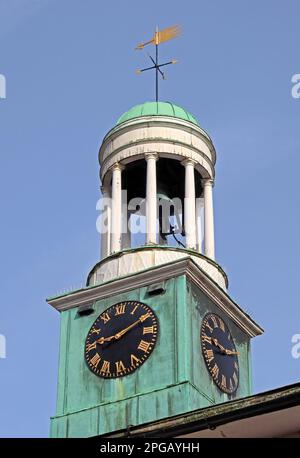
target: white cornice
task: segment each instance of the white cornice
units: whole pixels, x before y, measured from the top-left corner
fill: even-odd
[[[148,115],[150,116],[145,116],[134,118],[122,123],[115,126],[106,134],[103,140],[103,144],[107,143],[108,138],[113,139],[117,137],[120,131],[128,131],[133,128],[156,125],[172,125],[176,126],[181,129],[185,129],[188,133],[189,132],[193,131],[198,133],[208,141],[210,146],[214,149],[213,143],[211,138],[207,132],[204,129],[189,121],[174,117],[164,116]]]
[[[257,324],[216,284],[210,279],[206,273],[189,258],[185,258],[171,264],[167,264],[151,268],[141,272],[104,283],[86,288],[58,297],[48,299],[47,302],[58,311],[63,311],[83,305],[87,305],[96,301],[119,294],[123,293],[155,283],[185,274],[189,280],[197,286],[226,314],[250,337],[254,337],[263,333],[263,329]]]
[[[212,163],[215,164],[216,160],[216,152],[212,141],[209,136],[201,127],[187,121],[176,118],[164,116],[149,116],[147,117],[135,118],[116,126],[107,133],[103,140],[99,150],[99,162],[102,163],[104,152],[108,144],[113,141],[122,134],[131,132],[137,129],[142,129],[146,127],[174,127],[178,129],[194,135],[203,141],[209,149],[212,155]]]

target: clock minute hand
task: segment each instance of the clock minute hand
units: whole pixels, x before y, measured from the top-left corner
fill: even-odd
[[[121,338],[121,337],[134,327],[141,322],[145,321],[145,319],[147,319],[149,315],[147,314],[143,314],[145,315],[141,315],[140,318],[126,328],[122,330],[116,334],[115,334],[114,338],[117,339]]]

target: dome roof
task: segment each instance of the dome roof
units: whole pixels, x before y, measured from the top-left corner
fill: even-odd
[[[116,124],[117,125],[132,119],[147,116],[165,116],[177,118],[188,121],[198,126],[200,125],[194,116],[193,116],[183,108],[170,102],[145,102],[145,103],[137,105],[133,107],[123,114],[118,120]]]

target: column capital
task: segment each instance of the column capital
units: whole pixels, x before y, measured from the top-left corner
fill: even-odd
[[[117,162],[113,164],[110,169],[113,173],[114,170],[118,170],[120,171],[124,170],[125,166],[121,164],[118,162]]]
[[[181,160],[181,164],[185,167],[189,165],[192,165],[194,168],[195,166],[197,162],[198,161],[193,160],[195,159],[189,158],[184,159],[182,162]]]
[[[209,186],[213,187],[214,185],[214,180],[210,178],[206,178],[201,180],[202,187]]]
[[[150,159],[155,159],[156,161],[160,158],[159,157],[157,153],[149,152],[150,153],[145,153],[144,156],[146,161],[148,161]]]

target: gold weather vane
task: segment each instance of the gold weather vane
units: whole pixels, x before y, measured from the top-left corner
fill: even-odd
[[[148,55],[154,65],[137,71],[138,74],[142,73],[142,72],[150,70],[155,69],[156,79],[156,103],[158,100],[158,74],[160,74],[164,80],[165,76],[161,69],[161,67],[177,63],[177,60],[173,60],[159,65],[158,58],[158,48],[159,44],[163,43],[177,37],[181,34],[181,27],[177,25],[162,29],[164,30],[159,31],[157,27],[153,37],[148,41],[137,45],[136,50],[142,50],[146,46],[151,44],[155,45],[156,55],[155,61],[148,53]]]

